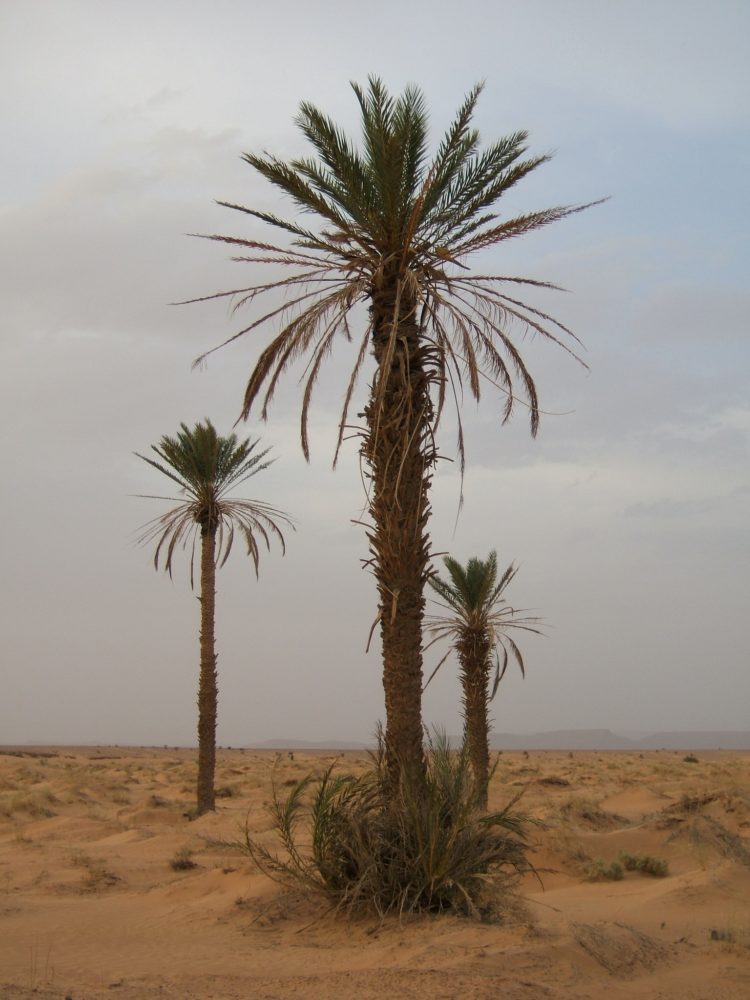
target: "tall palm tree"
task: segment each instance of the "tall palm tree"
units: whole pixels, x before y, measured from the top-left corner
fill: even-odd
[[[429,617],[426,625],[433,637],[432,642],[447,639],[458,656],[463,695],[464,733],[475,778],[480,805],[486,809],[489,774],[489,705],[507,668],[511,655],[525,676],[524,662],[520,649],[509,633],[513,629],[540,634],[538,618],[529,616],[509,605],[503,595],[518,571],[512,563],[497,581],[497,555],[493,550],[486,560],[471,558],[465,567],[449,556],[443,560],[449,574],[448,582],[435,575],[430,577],[429,584],[442,600],[442,605],[447,613]],[[493,658],[496,666],[493,688],[490,692]],[[446,658],[446,654],[428,679],[428,684]],[[502,649],[502,664],[498,654]]]
[[[228,202],[218,203],[276,228],[292,239],[285,245],[225,235],[203,236],[237,248],[236,262],[270,265],[277,272],[266,281],[189,301],[227,297],[236,310],[266,295],[274,300],[225,344],[269,324],[276,328],[248,379],[242,412],[245,419],[257,403],[264,420],[281,375],[297,360],[307,356],[301,414],[301,445],[309,459],[307,417],[315,383],[337,337],[351,341],[359,324],[355,363],[344,395],[334,465],[346,432],[358,432],[369,488],[371,566],[377,581],[386,712],[386,742],[392,774],[397,777],[401,763],[422,761],[422,631],[425,585],[430,572],[429,489],[437,457],[435,435],[447,393],[456,396],[465,379],[478,400],[483,377],[502,392],[502,422],[510,418],[519,390],[529,410],[532,435],[538,430],[539,410],[536,388],[511,334],[536,334],[569,350],[573,334],[550,316],[516,298],[518,287],[555,288],[547,282],[469,270],[466,261],[475,254],[554,222],[588,206],[556,207],[502,220],[491,210],[501,196],[548,159],[545,155],[525,158],[527,133],[518,131],[480,150],[480,137],[470,123],[482,86],[470,90],[432,159],[428,160],[428,115],[422,92],[410,85],[398,99],[390,96],[380,80],[371,76],[367,88],[352,84],[360,108],[362,137],[359,149],[333,121],[311,104],[302,102],[296,122],[316,154],[286,162],[270,154],[245,154],[243,160],[322,224],[317,231],[267,212]],[[368,398],[356,430],[347,421],[355,387],[369,353],[375,360]],[[463,469],[463,437],[459,422],[458,448]]]
[[[158,444],[150,447],[159,460],[142,455],[137,455],[177,484],[182,495],[176,506],[146,524],[138,540],[144,543],[156,542],[154,565],[158,571],[160,560],[171,577],[174,553],[178,547],[190,548],[190,581],[193,588],[196,544],[200,538],[200,671],[199,688],[197,810],[199,815],[215,808],[214,778],[216,751],[217,688],[215,624],[216,569],[226,563],[237,531],[243,539],[258,575],[260,538],[270,551],[271,536],[275,536],[285,551],[284,537],[278,524],[292,525],[286,514],[262,502],[227,496],[234,487],[267,468],[272,463],[264,460],[270,449],[256,452],[259,440],[239,441],[234,433],[226,437],[218,435],[210,420],[191,429],[182,423],[176,437],[163,436]],[[173,497],[150,497],[156,499],[178,499]]]

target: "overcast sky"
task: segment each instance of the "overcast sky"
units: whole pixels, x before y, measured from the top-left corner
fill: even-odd
[[[199,612],[184,559],[171,582],[134,543],[138,527],[162,508],[134,494],[165,492],[160,476],[132,454],[207,416],[226,433],[238,415],[245,379],[271,330],[214,354],[204,370],[191,371],[191,360],[238,328],[221,303],[177,307],[168,303],[258,280],[220,246],[186,236],[199,231],[259,236],[263,229],[213,204],[217,198],[291,214],[294,210],[240,159],[241,152],[266,150],[287,158],[305,149],[292,123],[300,100],[312,100],[356,134],[356,103],[348,82],[379,73],[393,92],[414,82],[426,92],[436,142],[471,85],[486,80],[476,122],[487,142],[522,127],[531,132],[531,151],[556,154],[500,206],[509,213],[612,196],[609,202],[493,252],[494,270],[557,281],[569,290],[533,300],[575,329],[585,344],[589,373],[551,346],[523,343],[548,413],[534,442],[522,410],[502,429],[497,396],[463,407],[468,456],[464,508],[456,524],[459,487],[455,465],[442,463],[432,491],[434,549],[463,560],[497,549],[500,562],[521,564],[510,597],[545,617],[547,637],[525,640],[527,678],[509,673],[493,706],[496,729],[511,732],[603,727],[621,730],[750,728],[749,602],[750,410],[748,199],[750,6],[743,0],[567,0],[498,0],[442,6],[431,2],[201,3],[94,0],[3,0],[0,52],[3,165],[0,190],[1,384],[4,473],[0,741],[194,743]],[[374,581],[360,567],[366,551],[356,442],[331,471],[337,419],[351,357],[332,358],[315,399],[312,462],[305,464],[298,443],[299,388],[291,377],[280,391],[268,422],[238,428],[271,446],[278,461],[244,492],[289,511],[299,522],[286,552],[263,555],[259,583],[239,547],[218,577],[219,743],[235,746],[274,737],[366,739],[383,713],[379,650],[363,651],[376,606]],[[426,721],[460,731],[455,666],[446,663],[425,696]],[[448,422],[439,441],[443,454],[454,454],[455,432]]]

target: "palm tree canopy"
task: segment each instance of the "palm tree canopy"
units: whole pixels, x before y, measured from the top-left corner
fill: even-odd
[[[178,501],[176,506],[145,525],[138,540],[145,545],[157,540],[153,564],[158,569],[162,555],[165,569],[171,576],[174,552],[178,546],[191,548],[190,572],[192,587],[194,580],[193,568],[196,539],[204,532],[215,532],[217,537],[216,556],[217,566],[223,566],[231,551],[236,530],[243,536],[257,576],[259,565],[258,537],[270,548],[271,537],[275,536],[285,551],[285,540],[278,523],[294,527],[289,515],[260,501],[234,498],[226,495],[236,486],[269,467],[272,460],[264,460],[271,449],[256,451],[260,440],[238,440],[237,435],[220,436],[208,419],[191,429],[183,422],[175,437],[163,436],[157,445],[150,446],[159,460],[135,453],[178,485],[182,497],[150,497]]]
[[[492,693],[493,697],[508,665],[510,653],[524,676],[525,666],[521,651],[508,630],[518,630],[541,634],[540,619],[510,605],[503,595],[519,569],[511,563],[498,581],[497,556],[493,550],[486,560],[471,557],[465,566],[447,555],[443,561],[451,579],[445,580],[436,575],[430,577],[429,584],[442,600],[446,614],[434,615],[427,619],[427,628],[433,637],[428,646],[440,640],[449,640],[452,644],[472,631],[487,636],[491,648],[501,648],[503,652],[503,663],[497,657],[497,671]],[[425,688],[447,657],[447,653],[429,677]]]
[[[436,576],[431,577],[430,582],[433,588],[442,598],[448,606],[470,626],[480,623],[500,598],[507,585],[517,571],[512,564],[506,570],[501,580],[497,584],[497,556],[493,550],[486,561],[475,557],[470,559],[465,568],[456,560],[448,556],[443,560],[451,578],[449,583]]]
[[[397,99],[390,96],[379,78],[370,77],[367,89],[352,84],[361,112],[361,142],[358,149],[332,119],[305,101],[295,121],[316,154],[285,162],[270,154],[245,154],[243,159],[291,199],[300,211],[316,216],[324,225],[317,231],[267,212],[224,201],[218,203],[271,225],[292,237],[291,247],[222,235],[203,236],[236,247],[238,262],[288,266],[288,276],[191,300],[228,297],[237,309],[270,292],[284,291],[284,299],[226,340],[226,344],[270,322],[279,322],[281,329],[261,354],[247,384],[242,413],[245,418],[259,398],[264,419],[280,377],[292,362],[308,354],[301,420],[302,448],[308,458],[307,415],[314,384],[337,335],[351,341],[350,312],[359,302],[368,307],[384,285],[395,289],[390,354],[396,351],[401,296],[417,304],[420,334],[430,349],[431,382],[437,389],[436,428],[448,386],[456,393],[467,380],[473,397],[480,399],[482,377],[499,388],[505,397],[501,418],[508,420],[516,401],[516,381],[529,407],[532,433],[536,433],[540,414],[535,385],[511,337],[515,332],[537,334],[572,352],[573,333],[549,315],[517,299],[514,287],[556,288],[535,279],[469,272],[466,261],[471,255],[581,211],[586,205],[554,207],[503,220],[494,209],[499,198],[550,157],[544,155],[527,157],[527,133],[519,130],[482,149],[472,118],[483,85],[476,85],[465,99],[431,160],[428,155],[428,117],[423,93],[411,85]],[[345,433],[348,409],[373,330],[373,315],[370,311],[345,397],[339,429],[337,454]],[[388,364],[375,375],[374,399],[383,398]],[[463,439],[459,428],[459,452],[463,462]]]

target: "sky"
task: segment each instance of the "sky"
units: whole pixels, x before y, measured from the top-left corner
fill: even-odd
[[[239,415],[245,381],[271,330],[218,351],[200,371],[190,367],[196,356],[230,336],[251,314],[232,317],[221,302],[172,305],[259,278],[219,245],[187,235],[217,232],[267,238],[264,228],[214,204],[226,199],[291,217],[295,211],[240,159],[243,152],[266,150],[286,159],[307,151],[293,119],[302,99],[318,105],[356,137],[356,102],[348,83],[377,73],[393,93],[413,82],[425,92],[435,144],[473,83],[487,81],[475,118],[484,142],[526,128],[531,152],[555,155],[498,205],[503,215],[610,197],[606,203],[494,251],[488,262],[497,272],[551,280],[568,289],[532,300],[574,329],[585,345],[586,370],[550,344],[520,344],[539,386],[544,417],[535,441],[522,410],[500,427],[501,400],[490,391],[462,407],[468,454],[462,510],[456,462],[441,462],[432,489],[432,550],[463,560],[497,550],[499,563],[520,566],[508,598],[544,618],[546,635],[523,639],[527,678],[509,671],[492,706],[496,731],[608,728],[621,732],[749,728],[750,430],[748,175],[750,168],[750,7],[742,0],[611,0],[497,0],[453,6],[424,2],[214,3],[3,0],[0,39],[0,105],[4,139],[0,213],[0,392],[5,486],[0,495],[3,540],[0,742],[194,744],[198,666],[198,605],[183,558],[171,581],[136,543],[138,528],[165,508],[137,494],[165,492],[166,480],[135,456],[180,426],[208,418],[225,434]],[[364,650],[377,603],[360,519],[364,501],[355,441],[331,470],[338,416],[352,357],[345,351],[329,361],[313,404],[311,462],[299,450],[299,387],[293,374],[281,387],[266,423],[240,424],[237,434],[262,440],[277,460],[241,493],[287,510],[297,521],[283,558],[277,547],[262,556],[259,581],[239,547],[218,576],[219,744],[238,746],[273,738],[367,740],[384,714],[379,649]],[[425,721],[453,732],[461,730],[456,664],[448,660],[424,694]],[[455,427],[448,419],[439,439],[441,453],[455,459]]]

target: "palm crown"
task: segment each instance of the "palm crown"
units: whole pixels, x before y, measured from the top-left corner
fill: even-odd
[[[146,524],[138,540],[145,544],[157,541],[153,563],[157,569],[162,555],[165,569],[171,576],[174,552],[178,546],[191,548],[191,587],[194,581],[193,569],[196,539],[204,532],[216,533],[216,564],[221,567],[228,559],[237,530],[245,542],[257,576],[259,564],[258,537],[270,548],[271,537],[275,535],[284,551],[285,541],[278,522],[292,526],[291,518],[276,508],[255,500],[234,498],[227,495],[234,487],[267,468],[272,461],[264,461],[270,449],[257,452],[258,440],[238,441],[237,435],[219,436],[210,421],[206,420],[191,429],[182,423],[176,437],[163,436],[158,445],[151,446],[159,460],[142,455],[137,455],[165,475],[180,487],[183,497],[176,506]],[[177,499],[164,497],[152,497],[156,499]]]
[[[195,299],[230,297],[237,308],[270,291],[284,289],[287,298],[225,341],[229,343],[270,321],[281,322],[281,329],[261,354],[246,389],[242,413],[245,418],[260,395],[264,419],[280,376],[293,361],[309,352],[302,409],[302,447],[308,456],[307,415],[314,384],[337,335],[352,340],[349,317],[356,303],[371,304],[381,287],[395,288],[389,343],[376,377],[374,400],[382,407],[388,371],[395,354],[403,299],[415,302],[421,336],[428,345],[430,376],[439,393],[434,427],[439,421],[447,385],[467,379],[474,398],[480,398],[482,375],[504,392],[503,421],[510,417],[515,400],[514,381],[518,379],[529,406],[532,434],[538,429],[539,409],[535,384],[509,334],[512,327],[538,334],[572,351],[564,341],[577,338],[549,315],[518,300],[508,287],[556,288],[545,281],[491,274],[471,274],[463,261],[472,254],[581,211],[586,205],[549,208],[502,221],[492,209],[501,195],[550,157],[525,157],[527,133],[520,130],[479,151],[479,132],[470,125],[482,84],[471,89],[430,163],[427,154],[427,112],[421,91],[409,86],[397,100],[390,97],[380,80],[371,76],[367,91],[352,83],[361,110],[362,146],[357,150],[336,123],[309,103],[302,103],[296,123],[314,148],[318,158],[297,158],[287,163],[271,155],[244,154],[243,159],[291,198],[298,208],[321,218],[325,226],[318,233],[272,214],[223,201],[218,204],[246,213],[294,236],[291,247],[220,235],[205,236],[242,249],[235,261],[290,266],[295,273],[281,279]],[[343,439],[348,409],[374,328],[375,318],[371,309],[345,397],[336,452]],[[463,461],[463,438],[459,432],[459,449]]]
[[[433,638],[429,644],[446,639],[454,642],[470,633],[480,633],[489,639],[489,649],[502,649],[503,655],[502,664],[498,656],[495,678],[490,698],[494,697],[499,683],[507,669],[510,653],[524,676],[526,670],[520,648],[509,633],[512,629],[541,634],[539,626],[541,620],[511,606],[503,595],[518,571],[513,564],[509,565],[498,581],[497,556],[493,550],[486,560],[471,558],[465,567],[449,556],[443,560],[450,578],[447,582],[436,575],[430,577],[430,585],[441,599],[448,614],[432,615],[427,621],[427,627]],[[428,684],[447,657],[447,653],[431,674]]]

